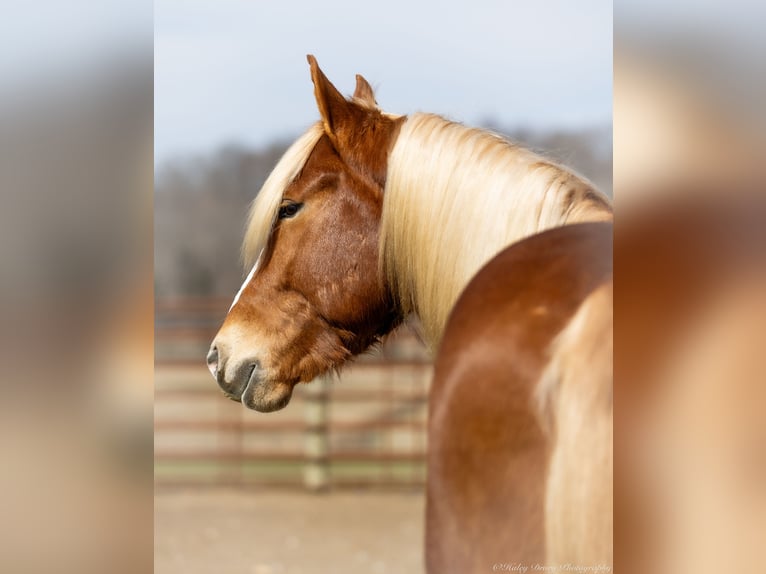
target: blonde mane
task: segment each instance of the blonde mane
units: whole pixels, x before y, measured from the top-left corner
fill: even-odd
[[[250,210],[242,250],[242,258],[246,269],[253,268],[261,253],[268,243],[284,192],[287,188],[299,175],[314,148],[324,132],[321,123],[317,122],[304,134],[293,143],[284,154],[266,180],[254,201]]]
[[[461,291],[476,272],[496,254],[509,244],[546,229],[570,223],[612,219],[611,205],[589,182],[560,166],[491,132],[463,126],[432,114],[417,113],[407,118],[389,156],[387,182],[383,197],[380,249],[380,267],[404,313],[415,312],[420,318],[426,340],[434,347],[438,344],[448,315]]]

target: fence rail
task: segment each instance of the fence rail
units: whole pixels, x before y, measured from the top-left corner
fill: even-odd
[[[431,366],[424,348],[410,331],[404,330],[391,337],[381,349],[346,366],[338,377],[327,377],[297,387],[290,405],[278,413],[259,414],[224,398],[204,365],[205,352],[228,308],[228,299],[181,299],[156,301],[155,426],[155,477],[157,485],[231,485],[300,487],[315,490],[349,487],[421,488],[425,478],[426,416]]]

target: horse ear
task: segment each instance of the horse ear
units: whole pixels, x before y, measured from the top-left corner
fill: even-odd
[[[352,106],[327,78],[321,70],[314,56],[309,54],[307,58],[310,66],[315,96],[325,131],[333,143],[337,145],[337,135],[338,129],[347,118],[353,113],[351,107]]]
[[[375,108],[377,107],[377,103],[375,99],[373,89],[364,77],[358,74],[356,76],[356,87],[353,96],[354,99],[358,100],[365,105],[369,107]]]

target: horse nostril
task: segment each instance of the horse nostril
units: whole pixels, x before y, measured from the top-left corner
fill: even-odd
[[[219,358],[218,353],[217,347],[213,346],[208,353],[206,358],[208,367],[213,377],[217,377],[218,363]]]

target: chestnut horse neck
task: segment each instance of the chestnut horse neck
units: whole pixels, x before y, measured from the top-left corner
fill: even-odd
[[[572,223],[612,219],[612,210],[608,200],[589,183],[568,170],[490,132],[463,126],[435,115],[418,113],[408,117],[402,126],[389,157],[387,179],[384,193],[380,243],[380,262],[383,274],[403,313],[416,313],[421,320],[426,340],[433,348],[438,345],[448,316],[459,294],[478,270],[496,254],[511,243],[549,228]]]

